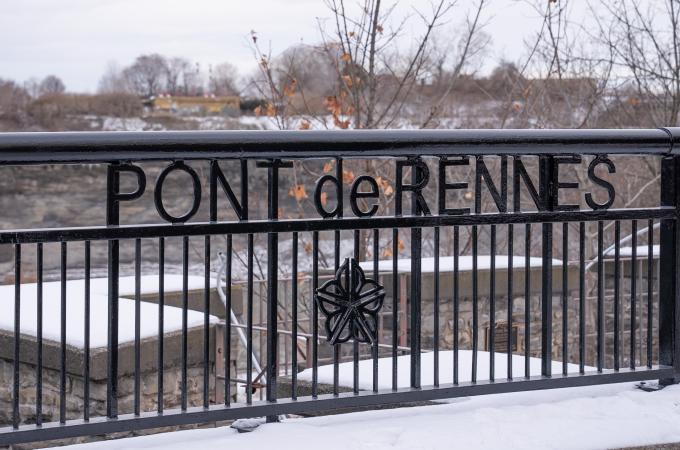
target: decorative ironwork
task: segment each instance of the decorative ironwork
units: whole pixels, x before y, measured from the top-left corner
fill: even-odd
[[[382,306],[385,295],[384,287],[380,285],[374,280],[366,278],[363,270],[354,258],[347,258],[337,271],[334,279],[327,282],[317,289],[315,299],[319,308],[326,317],[325,326],[328,340],[331,345],[339,344],[351,340],[373,344],[377,341],[377,315]]]

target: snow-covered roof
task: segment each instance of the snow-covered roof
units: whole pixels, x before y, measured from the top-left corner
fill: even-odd
[[[454,256],[439,256],[439,272],[453,272],[454,264]],[[459,271],[463,272],[472,271],[473,265],[473,257],[470,255],[460,255],[458,263]],[[491,255],[478,255],[477,260],[477,267],[479,271],[490,270],[491,262]],[[434,257],[426,257],[421,259],[421,267],[423,273],[434,273]],[[410,273],[411,269],[411,258],[404,258],[397,261],[399,273]],[[508,255],[497,254],[495,258],[495,265],[496,269],[508,269]],[[391,272],[393,269],[393,259],[379,261],[378,267],[380,272]],[[523,269],[525,266],[525,256],[512,256],[513,268]],[[542,258],[538,257],[530,257],[529,262],[529,268],[538,268],[542,266]],[[365,272],[373,270],[373,261],[364,261],[359,264]],[[562,260],[556,259],[552,259],[552,266],[562,266]]]
[[[636,247],[636,256],[642,258],[648,258],[648,245],[641,245]],[[620,248],[620,257],[632,257],[632,253],[633,247],[628,246]],[[652,258],[658,258],[660,254],[660,245],[652,245]],[[607,255],[610,259],[614,257],[614,251],[613,250]]]
[[[92,278],[90,288],[90,348],[98,348],[107,346],[108,290],[108,278]],[[66,284],[67,301],[66,344],[80,348],[84,347],[84,313],[85,297],[84,280],[69,280]],[[61,337],[60,325],[61,309],[61,281],[43,282],[43,339],[59,341]],[[134,299],[124,297],[134,296],[134,277],[119,277],[120,298],[119,303],[119,343],[134,341],[135,336],[134,325]],[[37,283],[21,284],[20,329],[22,334],[37,336]],[[14,332],[14,285],[1,285],[0,290],[0,300],[3,311],[0,315],[0,330]],[[142,301],[140,307],[141,318],[140,333],[142,339],[158,336],[158,305]],[[182,329],[182,308],[164,306],[164,334]],[[141,294],[150,294],[158,292],[158,275],[141,276]],[[182,276],[165,274],[165,293],[182,291]],[[203,312],[188,310],[188,328],[202,325],[204,319]],[[203,289],[204,285],[204,278],[199,276],[190,276],[188,280],[189,290]],[[211,322],[217,322],[217,318],[211,315]]]

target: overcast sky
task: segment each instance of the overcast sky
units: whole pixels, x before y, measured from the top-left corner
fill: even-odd
[[[296,42],[318,43],[317,18],[329,17],[329,13],[322,0],[61,0],[2,0],[0,7],[0,76],[22,82],[32,77],[41,78],[51,73],[61,77],[70,91],[95,91],[99,79],[109,62],[115,62],[122,66],[129,64],[139,54],[155,52],[170,56],[183,56],[204,66],[228,61],[236,65],[242,75],[254,69],[254,60],[248,43],[249,31],[255,30],[266,47],[270,42],[274,55]],[[524,51],[523,40],[541,24],[537,13],[522,0],[491,0],[487,10],[487,30],[493,42],[486,66],[491,67],[501,59],[516,61]],[[416,6],[425,7],[430,3],[426,0],[402,0],[399,5],[403,13]],[[471,5],[471,0],[459,0],[457,10],[462,12]]]

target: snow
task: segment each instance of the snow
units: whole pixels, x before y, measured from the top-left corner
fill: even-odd
[[[241,433],[225,427],[181,431],[69,446],[69,450],[175,450],[219,448],[297,450],[302,447],[328,450],[367,449],[528,449],[598,449],[680,442],[680,386],[672,386],[656,392],[644,392],[635,388],[633,383],[522,392],[450,399],[435,405],[351,413],[311,418],[283,418],[280,424],[266,424],[261,420],[250,420],[245,423],[259,426],[252,433]],[[444,351],[440,353],[441,383],[451,381],[451,351]],[[460,381],[470,380],[471,351],[460,350]],[[390,358],[380,358],[379,369],[381,387],[391,387]],[[431,368],[433,353],[423,353],[423,385],[432,382]],[[360,363],[361,387],[371,387],[370,359]],[[399,357],[399,386],[408,385],[408,356]],[[343,363],[340,369],[341,384],[346,385],[351,378],[351,364]],[[488,373],[488,352],[479,352],[479,374]],[[332,381],[332,366],[321,366],[318,379],[325,382]],[[505,355],[496,353],[498,378],[505,376]],[[517,357],[512,361],[518,375],[523,375],[523,357]],[[540,359],[531,358],[531,374],[540,374]],[[555,361],[552,370],[561,370],[561,362]],[[300,373],[300,379],[310,378],[309,371]],[[577,371],[577,366],[569,364],[569,371]]]
[[[453,272],[454,256],[440,256],[439,261],[439,272]],[[473,257],[470,255],[460,255],[458,263],[460,272],[472,271],[473,265]],[[489,270],[491,263],[491,255],[478,255],[477,260],[477,264],[478,270]],[[422,273],[434,273],[434,257],[426,257],[421,259]],[[397,259],[397,268],[399,273],[409,273],[411,268],[411,258]],[[495,265],[496,269],[508,269],[508,255],[497,254],[495,260]],[[393,259],[378,261],[378,267],[380,272],[392,272],[393,268]],[[525,267],[525,256],[513,256],[513,268],[518,268],[520,269]],[[529,262],[529,267],[542,267],[542,258],[538,257],[530,257]],[[359,264],[364,271],[373,271],[373,261],[364,261]],[[562,261],[558,259],[552,259],[552,266],[561,266]]]
[[[636,390],[631,382],[613,385],[597,386],[460,398],[446,404],[352,413],[311,418],[286,418],[280,423],[264,424],[251,433],[240,434],[227,427],[182,431],[70,446],[68,450],[171,450],[233,448],[241,450],[258,449],[297,450],[304,448],[331,450],[368,449],[601,449],[680,442],[680,386],[673,386],[651,393]]]
[[[641,245],[636,247],[636,253],[637,257],[646,258],[648,257],[648,245]],[[632,252],[633,248],[629,246],[625,247],[620,247],[620,257],[632,257]],[[652,254],[654,258],[658,258],[660,253],[660,245],[653,245]],[[614,254],[613,250],[607,255],[613,258]]]
[[[453,351],[439,351],[439,380],[441,384],[453,382]],[[392,385],[392,357],[384,357],[378,359],[378,379],[379,389],[390,389]],[[405,388],[410,386],[410,355],[397,356],[397,371],[398,388]],[[421,353],[421,384],[425,386],[434,384],[433,369],[434,352]],[[459,382],[471,381],[472,365],[472,350],[459,350]],[[359,361],[359,388],[367,390],[372,389],[372,358]],[[339,386],[353,387],[353,362],[339,363]],[[478,351],[477,368],[478,380],[488,379],[490,364],[490,353],[485,351]],[[507,358],[505,353],[495,353],[495,373],[497,378],[505,377],[507,373]],[[333,365],[324,365],[318,367],[318,382],[326,384],[333,384]],[[513,377],[519,377],[524,376],[524,355],[513,355]],[[541,374],[541,358],[530,358],[530,370],[532,376]],[[311,368],[298,373],[298,380],[312,382],[312,372]],[[554,373],[562,373],[562,361],[552,361],[552,369]],[[574,364],[568,364],[568,372],[573,373],[579,372],[579,366]],[[585,370],[595,370],[593,367]]]
[[[107,347],[108,289],[108,278],[92,278],[90,289],[91,302],[90,313],[90,348]],[[67,303],[66,344],[80,348],[84,348],[84,316],[85,296],[84,280],[68,280],[66,284],[66,295]],[[61,311],[61,281],[43,283],[43,339],[60,341],[61,337],[60,323]],[[135,335],[134,327],[135,307],[134,300],[126,297],[134,296],[134,277],[119,277],[119,343],[134,341]],[[37,283],[21,284],[20,293],[21,334],[37,336]],[[142,301],[140,305],[141,318],[140,335],[142,339],[158,336],[158,305]],[[0,302],[3,306],[3,312],[0,316],[0,329],[14,332],[14,285],[1,285],[0,290]],[[164,333],[182,330],[182,308],[164,306]],[[140,277],[140,293],[151,294],[158,292],[158,276],[150,275]],[[165,274],[165,293],[182,291],[182,276]],[[204,313],[189,310],[187,324],[189,328],[203,325]],[[188,281],[188,290],[202,289],[204,285],[204,278],[199,276],[189,276]],[[210,316],[211,323],[217,322],[218,318]]]

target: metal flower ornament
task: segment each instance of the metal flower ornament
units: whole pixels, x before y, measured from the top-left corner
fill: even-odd
[[[355,259],[347,257],[336,273],[335,278],[327,282],[317,289],[315,296],[315,300],[319,308],[326,317],[325,327],[329,344],[334,345],[353,340],[360,342],[374,344],[377,340],[377,315],[383,304],[385,293],[384,288],[372,279],[367,279],[362,269]]]

